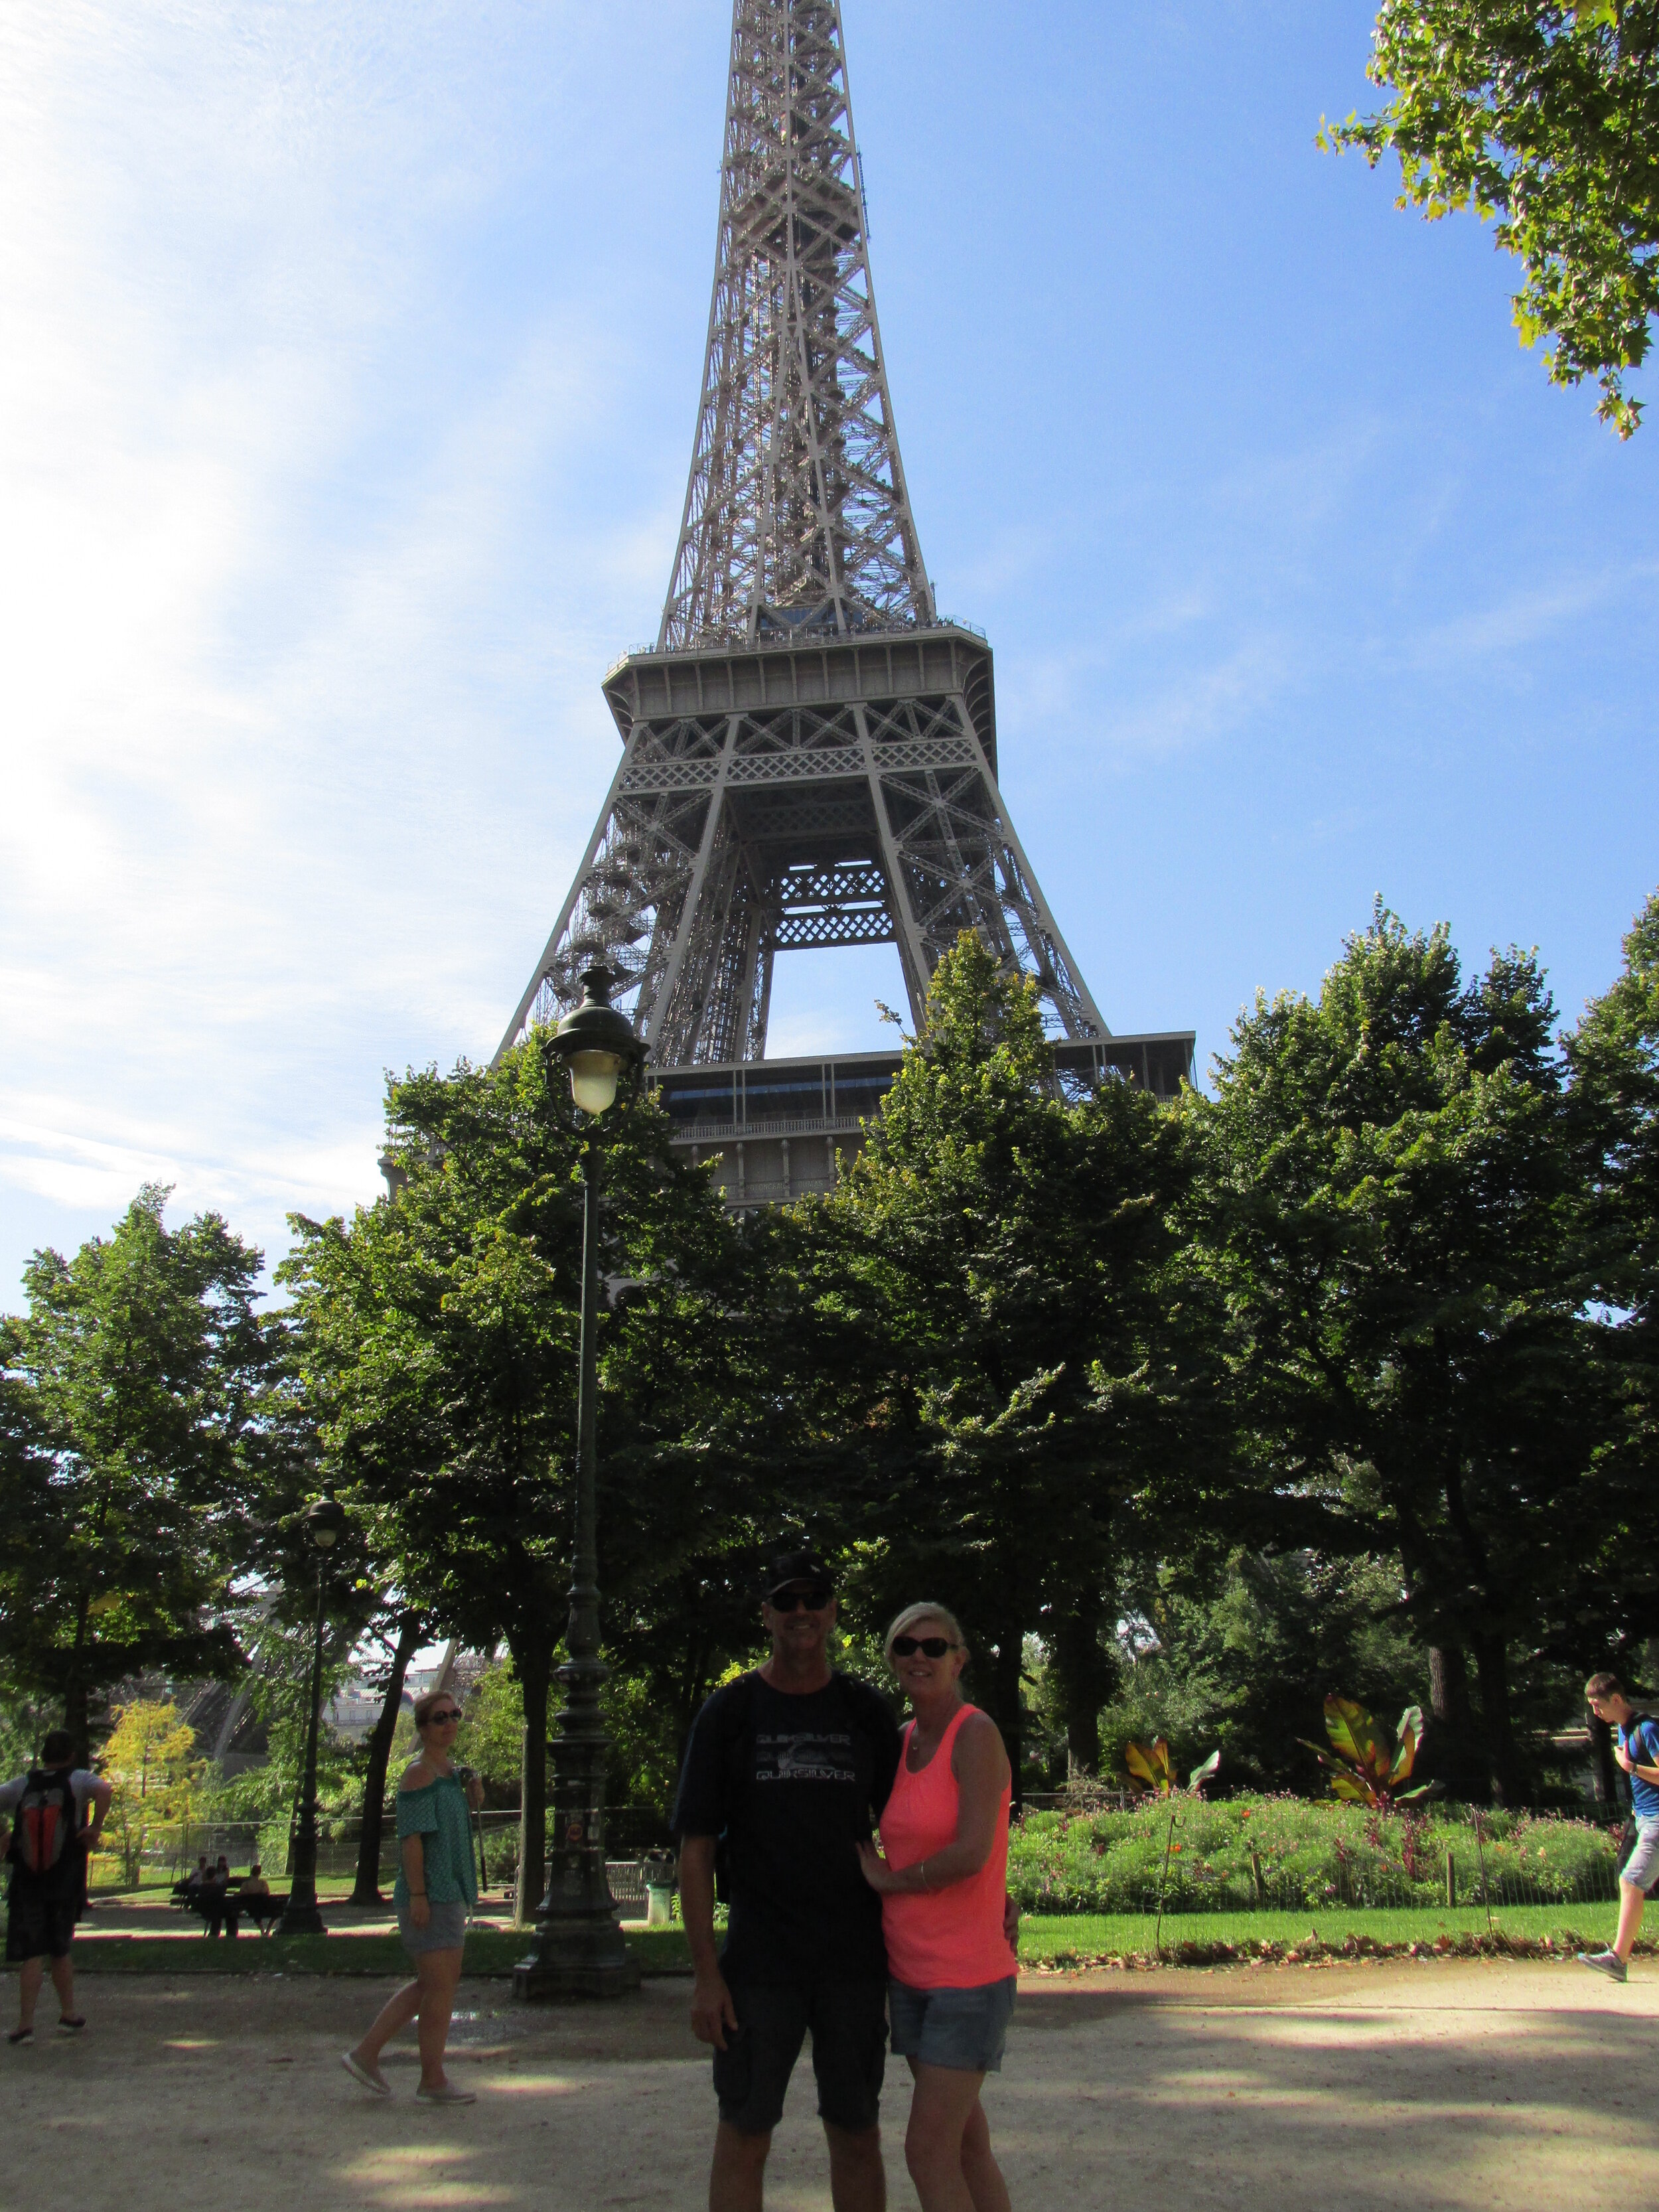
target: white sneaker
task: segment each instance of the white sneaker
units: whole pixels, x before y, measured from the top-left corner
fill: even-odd
[[[1624,1984],[1627,1978],[1626,1964],[1613,1949],[1607,1949],[1595,1953],[1581,1953],[1577,1954],[1579,1963],[1607,1976],[1616,1983]]]

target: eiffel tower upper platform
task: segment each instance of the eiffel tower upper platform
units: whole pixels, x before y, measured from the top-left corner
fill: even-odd
[[[749,1204],[831,1186],[835,1146],[849,1150],[896,1067],[897,1054],[767,1064],[764,1056],[775,958],[795,948],[895,943],[914,1019],[920,1020],[933,968],[965,927],[1036,981],[1067,1083],[1133,1079],[1167,1095],[1192,1068],[1192,1034],[1112,1037],[1068,950],[1015,831],[998,785],[993,655],[982,633],[938,616],[904,481],[869,270],[861,179],[848,91],[839,0],[735,0],[716,269],[699,420],[678,545],[658,640],[619,659],[603,683],[623,750],[587,852],[501,1046],[575,1003],[580,971],[599,959],[612,969],[685,1144],[720,1149],[728,1198]]]

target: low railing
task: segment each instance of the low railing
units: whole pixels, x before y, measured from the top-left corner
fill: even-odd
[[[793,635],[775,633],[757,637],[735,636],[685,648],[661,647],[655,640],[631,646],[620,653],[605,670],[601,682],[608,682],[632,660],[642,658],[678,658],[684,653],[763,652],[931,635],[947,629],[961,631],[989,643],[986,629],[967,619],[937,614],[929,623],[897,623],[888,625],[872,624],[844,634],[815,631]]]

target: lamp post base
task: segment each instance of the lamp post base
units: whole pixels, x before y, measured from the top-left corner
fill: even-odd
[[[276,1931],[280,1936],[321,1936],[328,1933],[314,1896],[307,1898],[290,1899],[277,1923]]]
[[[539,1930],[533,1949],[514,1966],[513,1984],[515,1996],[527,2001],[563,2002],[624,1996],[638,1991],[641,1977],[640,1965],[629,1955],[620,1930],[612,1920],[607,1926]]]
[[[523,2000],[562,2002],[631,1995],[641,1986],[641,1969],[627,1951],[606,1877],[604,1802],[607,1743],[599,1716],[599,1690],[609,1670],[590,1650],[574,1656],[558,1670],[558,1679],[569,1694],[550,1748],[554,1771],[545,1890],[530,1950],[514,1969],[514,1993]]]

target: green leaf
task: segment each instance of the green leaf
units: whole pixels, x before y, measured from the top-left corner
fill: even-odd
[[[1412,1773],[1424,1730],[1423,1715],[1419,1707],[1411,1705],[1402,1713],[1398,1728],[1398,1746],[1389,1777],[1391,1784],[1404,1782]]]

